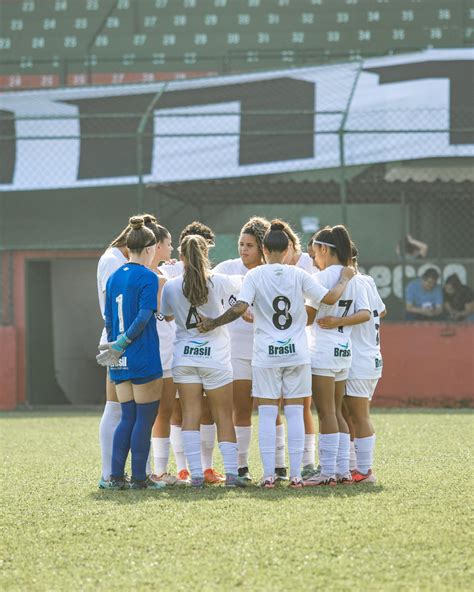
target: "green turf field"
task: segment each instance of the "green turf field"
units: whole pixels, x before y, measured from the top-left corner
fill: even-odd
[[[376,487],[360,486],[295,491],[282,487],[274,491],[209,489],[202,490],[170,489],[165,492],[100,491],[95,487],[99,476],[98,412],[41,413],[19,412],[0,416],[2,460],[0,589],[5,590],[108,590],[130,588],[138,590],[350,590],[473,590],[472,488],[473,414],[466,411],[442,411],[377,412],[375,416],[378,438],[375,468],[379,483]],[[254,437],[252,463],[255,473],[260,476],[257,443]]]

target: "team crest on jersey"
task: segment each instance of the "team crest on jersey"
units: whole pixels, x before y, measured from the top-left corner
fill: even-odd
[[[347,342],[344,344],[339,344],[337,345],[339,346],[334,348],[334,356],[337,357],[351,357],[351,351],[349,347],[349,343]]]
[[[160,313],[155,313],[155,318],[159,321],[164,321],[165,319],[164,315]]]
[[[285,340],[278,340],[274,342],[268,346],[268,354],[270,357],[287,356],[292,355],[296,355],[296,348],[294,343],[291,337]]]
[[[382,368],[383,366],[383,362],[382,358],[375,358],[375,369],[377,370]]]
[[[208,358],[211,356],[211,347],[208,345],[210,341],[195,340],[191,340],[184,347],[183,355],[191,357]]]
[[[234,304],[236,304],[237,300],[235,296],[233,295],[231,295],[228,300],[228,303],[231,308]]]

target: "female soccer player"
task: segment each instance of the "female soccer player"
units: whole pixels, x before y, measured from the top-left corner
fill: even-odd
[[[158,410],[162,389],[162,370],[157,329],[153,314],[157,309],[158,278],[148,267],[153,259],[156,248],[156,239],[152,231],[145,227],[143,216],[134,216],[129,221],[130,229],[126,241],[129,254],[129,262],[125,264],[110,277],[106,289],[105,322],[109,342],[100,346],[101,353],[97,357],[98,364],[109,366],[110,378],[115,384],[118,399],[121,405],[121,419],[114,433],[112,459],[112,467],[109,489],[160,489],[166,485],[162,482],[155,483],[147,477],[146,467],[150,446],[151,431]],[[129,486],[124,476],[125,463],[130,449],[132,456],[132,476]]]
[[[207,397],[203,397],[202,404],[202,412],[200,428],[201,448],[201,454],[205,480],[206,484],[216,484],[226,481],[224,477],[213,468],[213,455],[216,437],[216,426],[209,407]],[[180,481],[187,481],[189,476],[184,455],[181,426],[182,418],[179,399],[176,399],[171,420],[171,428],[170,439],[177,466],[178,477]],[[184,228],[180,234],[179,245],[186,236],[197,235],[204,237],[210,249],[215,246],[215,236],[212,230],[207,226],[198,221],[193,221]],[[169,279],[182,275],[184,267],[182,261],[171,264],[165,264],[159,267],[159,272]]]
[[[317,409],[320,423],[319,448],[319,458],[321,469],[304,479],[305,486],[336,485],[336,472],[340,483],[352,484],[352,477],[349,469],[350,449],[350,436],[348,426],[342,415],[342,402],[345,392],[345,385],[351,362],[351,326],[345,327],[341,320],[338,328],[326,329],[317,322],[313,325],[314,338],[311,342],[311,361],[313,380],[313,395]],[[318,231],[313,242],[313,249],[317,266],[321,270],[317,275],[318,281],[327,288],[331,288],[337,281],[343,267],[352,264],[351,241],[348,231],[344,226],[325,227]],[[358,312],[358,322],[364,322],[370,319],[370,307],[364,285],[355,278],[346,288],[339,301],[331,306],[321,305],[317,313],[317,320],[329,315],[341,319],[354,312]],[[308,309],[310,319],[314,319],[316,311],[311,305]]]
[[[378,292],[373,278],[358,272],[357,280],[364,282],[372,314],[370,321],[354,326],[351,333],[352,349],[352,362],[346,387],[346,396],[344,400],[351,419],[354,432],[354,441],[356,457],[356,469],[352,475],[354,483],[375,483],[376,479],[372,471],[373,458],[375,443],[375,434],[370,415],[370,404],[378,382],[382,374],[382,368],[383,364],[380,346],[380,319],[386,315],[386,308]],[[358,270],[358,252],[354,243],[352,247],[353,265]],[[355,319],[347,317],[343,320],[348,323]],[[326,319],[326,326],[330,325],[330,319]]]
[[[223,302],[242,280],[219,274],[211,273],[208,255],[209,244],[201,236],[191,235],[183,239],[180,246],[180,258],[184,265],[183,275],[168,281],[163,288],[160,310],[167,320],[175,319],[177,328],[172,371],[174,381],[177,385],[183,414],[182,433],[185,455],[191,474],[191,486],[202,487],[204,480],[201,457],[200,437],[201,401],[205,390],[217,427],[218,439],[226,474],[226,487],[241,487],[246,485],[245,481],[237,476],[237,447],[232,417],[232,368],[230,358],[230,339],[226,329],[220,328],[209,333],[205,340],[201,338],[197,325],[202,316],[214,316],[223,310]]]
[[[304,253],[302,252],[300,240],[298,236],[293,230],[289,224],[285,223],[285,232],[287,232],[289,240],[289,246],[287,258],[285,264],[294,265],[303,269],[309,273],[313,273],[316,271],[313,260],[309,253]]]
[[[259,443],[264,472],[262,486],[269,489],[275,486],[275,463],[276,421],[281,395],[285,401],[285,413],[288,424],[288,445],[290,461],[290,487],[302,488],[301,470],[304,442],[304,430],[303,407],[304,399],[311,396],[311,370],[305,330],[307,319],[305,304],[306,297],[317,307],[321,301],[334,304],[342,293],[353,274],[353,269],[345,269],[337,286],[330,290],[322,286],[312,277],[301,269],[283,264],[288,254],[289,237],[284,231],[285,223],[274,219],[264,239],[264,255],[267,263],[252,270],[246,275],[236,304],[216,319],[204,319],[199,326],[202,331],[211,330],[233,321],[244,313],[249,305],[253,304],[255,329],[252,362],[253,396],[257,398],[259,409]]]
[[[102,462],[102,472],[98,487],[107,489],[111,471],[113,435],[121,417],[120,403],[118,401],[114,383],[110,379],[108,371],[106,377],[106,402],[99,428],[99,434]],[[126,236],[130,229],[128,224],[117,238],[113,240],[98,262],[97,275],[97,281],[99,304],[102,317],[105,319],[105,301],[106,285],[109,277],[127,261],[128,253],[126,245]],[[99,345],[107,343],[107,334],[104,326]]]
[[[231,357],[233,372],[233,415],[238,447],[238,464],[239,476],[249,481],[251,480],[248,461],[252,432],[251,420],[252,416],[253,404],[251,393],[252,387],[252,371],[251,364],[253,344],[253,325],[240,318],[228,326],[231,342]],[[264,218],[252,217],[241,229],[238,244],[239,257],[222,262],[215,267],[215,272],[231,275],[245,276],[249,270],[264,264],[263,239],[270,226],[269,221]],[[280,420],[280,427],[276,429],[280,438],[277,447],[280,453],[278,465],[281,478],[285,478],[284,443],[284,430],[281,438],[284,427]],[[229,294],[226,305],[231,306],[237,301],[238,293]]]

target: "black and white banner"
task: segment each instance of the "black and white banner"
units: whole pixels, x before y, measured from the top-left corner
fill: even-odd
[[[432,50],[399,56],[365,60],[361,65],[354,63],[240,75],[169,83],[154,108],[142,139],[144,182],[165,182],[258,175],[338,167],[341,163],[340,129],[348,106],[343,145],[345,165],[356,165],[434,157],[474,156],[474,49]],[[164,84],[160,84],[4,93],[0,98],[0,191],[136,184],[138,172],[136,132],[143,114]]]

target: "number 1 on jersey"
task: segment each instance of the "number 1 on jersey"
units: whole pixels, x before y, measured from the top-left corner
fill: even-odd
[[[116,297],[115,301],[117,302],[118,308],[119,328],[119,332],[120,334],[124,333],[125,329],[124,327],[123,306],[123,294],[120,294]]]

